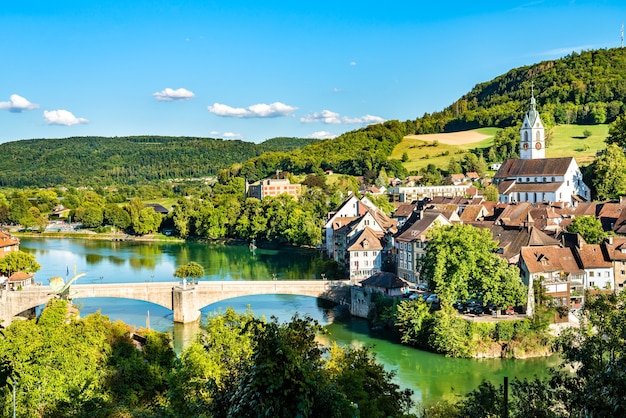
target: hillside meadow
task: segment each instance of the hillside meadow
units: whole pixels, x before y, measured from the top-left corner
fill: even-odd
[[[403,165],[410,172],[426,168],[430,163],[441,169],[447,169],[450,159],[454,158],[458,161],[463,159],[464,154],[477,149],[485,149],[493,145],[495,136],[499,128],[481,128],[467,131],[437,134],[407,135],[394,149],[390,158],[401,160],[405,151],[409,158]],[[597,125],[558,125],[552,128],[549,132],[551,142],[546,151],[546,157],[553,158],[559,157],[574,156],[579,164],[586,165],[592,162],[598,152],[607,147],[604,141],[608,133],[609,125],[605,124]],[[591,134],[585,138],[585,131]]]

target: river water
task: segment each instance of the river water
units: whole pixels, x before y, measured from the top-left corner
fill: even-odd
[[[299,250],[277,251],[255,249],[254,253],[246,246],[188,243],[141,243],[128,241],[120,242],[92,240],[21,238],[20,250],[34,255],[41,266],[35,277],[41,284],[48,284],[48,279],[53,276],[72,277],[75,273],[86,273],[77,283],[108,283],[174,281],[174,271],[178,266],[194,261],[203,265],[206,274],[202,280],[276,280],[320,279],[323,267],[316,252]],[[397,384],[415,390],[415,400],[426,404],[442,399],[451,400],[475,388],[485,379],[497,384],[503,382],[503,376],[523,378],[546,375],[548,367],[557,364],[557,358],[545,358],[522,360],[506,360],[496,359],[482,360],[454,359],[400,345],[388,335],[370,330],[367,321],[351,317],[345,311],[328,302],[311,297],[287,295],[261,295],[230,299],[202,308],[203,316],[232,307],[238,311],[245,311],[249,306],[256,315],[275,316],[281,321],[289,320],[294,314],[307,315],[325,325],[329,334],[320,338],[340,344],[372,347],[379,361],[389,370],[395,371]],[[148,325],[154,329],[173,333],[175,348],[180,351],[185,341],[190,339],[196,328],[186,325],[173,324],[171,311],[150,303],[125,299],[93,298],[74,300],[83,315],[99,310],[114,320],[119,319],[138,328]]]

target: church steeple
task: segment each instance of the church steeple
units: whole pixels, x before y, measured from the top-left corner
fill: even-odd
[[[534,87],[531,83],[531,89],[530,108],[526,114],[520,131],[520,159],[536,159],[545,158],[545,143],[544,128],[539,113],[536,108],[536,100],[534,97]]]

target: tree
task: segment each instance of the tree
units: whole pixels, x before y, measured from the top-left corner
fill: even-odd
[[[493,239],[489,230],[476,228],[470,225],[462,224],[455,224],[448,226],[437,226],[432,228],[427,232],[428,244],[428,250],[424,260],[424,274],[440,298],[442,307],[449,307],[458,299],[466,299],[471,295],[482,294],[483,302],[493,302],[502,308],[508,303],[516,305],[521,303],[524,292],[517,267],[510,265],[496,254],[497,244]]]
[[[82,217],[82,222],[84,227],[89,228],[96,228],[101,226],[104,219],[102,206],[99,206],[93,203],[86,203],[84,207],[85,211]]]
[[[8,276],[19,271],[22,271],[26,273],[36,273],[41,267],[37,262],[35,257],[33,255],[20,251],[16,252],[10,252],[0,259],[0,272]]]
[[[486,201],[497,202],[499,197],[498,189],[496,185],[490,184],[491,185],[487,186],[483,192],[483,195]]]
[[[626,114],[621,114],[623,115],[618,116],[614,122],[610,124],[609,129],[609,133],[605,141],[608,144],[615,144],[622,149],[626,148]]]
[[[130,216],[127,211],[126,211],[118,205],[114,203],[109,203],[104,207],[103,214],[103,222],[104,222],[117,228],[120,230],[124,230],[130,226]]]
[[[580,234],[585,241],[590,244],[600,244],[608,234],[603,230],[601,222],[594,216],[578,216],[573,219],[571,223],[567,228],[568,232],[576,233]]]
[[[622,145],[610,144],[600,156],[595,159],[593,166],[593,177],[592,184],[596,191],[597,199],[602,200],[618,197],[626,192],[626,158]]]
[[[153,208],[149,207],[143,207],[139,212],[135,222],[133,222],[132,227],[135,233],[141,235],[152,233],[157,231],[161,224],[162,217],[159,213],[155,212]]]
[[[187,279],[186,278],[198,279],[204,276],[205,272],[203,266],[196,262],[190,262],[177,268],[174,273],[174,277],[181,278]]]

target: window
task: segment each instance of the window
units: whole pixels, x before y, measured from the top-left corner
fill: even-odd
[[[365,251],[363,254],[363,257],[367,257],[368,255],[367,251],[366,253]]]
[[[605,273],[605,277],[610,277],[610,274],[607,270]]]
[[[529,138],[528,137],[528,133],[526,130],[524,133],[524,141],[525,141],[527,142]]]
[[[590,287],[596,286],[595,285],[595,283],[593,282],[591,282],[589,283]]]
[[[536,134],[536,141],[540,141],[541,139],[541,135],[540,131],[537,131]],[[538,127],[538,124],[537,125]]]
[[[594,272],[592,271],[590,272],[589,273],[589,277],[594,277]]]
[[[526,178],[526,182],[530,182],[530,179],[528,178]]]

